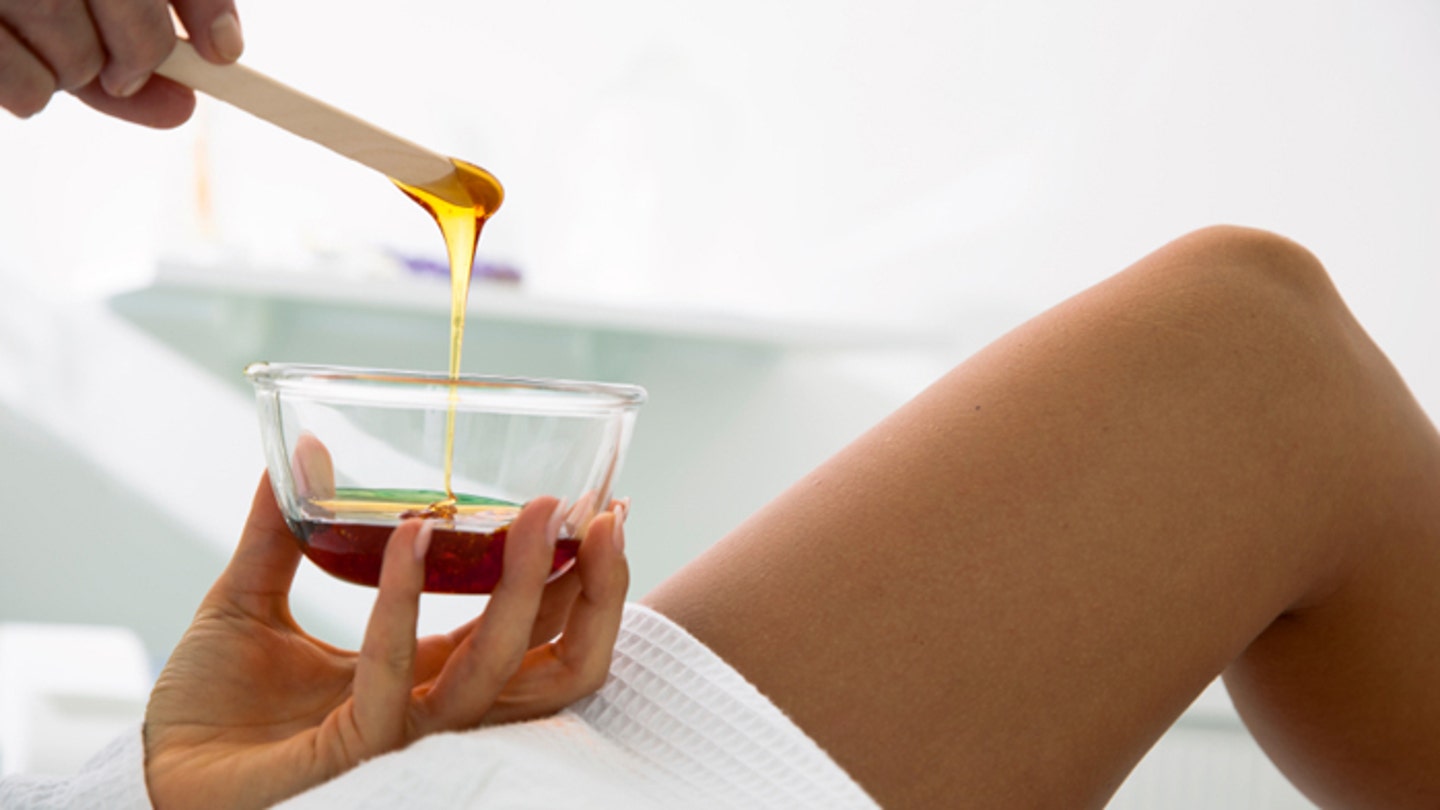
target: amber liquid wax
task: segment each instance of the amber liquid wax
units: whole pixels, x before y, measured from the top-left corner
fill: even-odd
[[[450,335],[448,372],[452,383],[445,436],[444,461],[444,481],[445,497],[430,507],[437,517],[452,516],[456,499],[452,484],[456,390],[453,383],[459,379],[466,309],[476,247],[483,225],[503,201],[503,189],[493,175],[471,164],[451,158],[455,173],[425,188],[391,180],[406,194],[431,214],[442,232],[450,265],[451,287]]]
[[[420,505],[419,512],[431,508],[424,505],[443,493],[411,490],[365,490],[340,488],[333,498],[312,501],[310,506],[323,511],[324,516],[302,520],[297,528],[307,558],[335,577],[360,585],[377,586],[386,543],[394,529],[393,516],[410,505]],[[452,514],[435,526],[426,559],[424,591],[433,593],[474,594],[490,593],[500,578],[508,528],[520,510],[520,505],[494,499],[458,494],[451,501]],[[558,571],[572,563],[578,551],[579,539],[562,536],[557,542],[551,570]]]
[[[452,382],[445,434],[442,491],[337,489],[333,498],[311,501],[297,529],[307,557],[325,571],[344,580],[370,586],[377,586],[384,548],[398,517],[437,518],[426,560],[425,591],[443,593],[490,593],[499,579],[508,527],[520,510],[520,505],[454,492],[452,481],[456,400],[468,293],[476,246],[483,225],[503,201],[503,188],[491,174],[470,164],[452,158],[454,173],[422,188],[395,181],[402,191],[431,214],[443,234],[451,272],[449,375]],[[559,571],[575,558],[580,541],[562,536],[556,544],[553,569]]]

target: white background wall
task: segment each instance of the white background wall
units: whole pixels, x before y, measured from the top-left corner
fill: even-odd
[[[1277,229],[1312,248],[1431,414],[1440,413],[1440,318],[1440,6],[1427,0],[979,2],[810,0],[675,4],[655,1],[354,3],[241,3],[251,65],[431,147],[487,166],[507,184],[508,200],[482,240],[482,254],[518,265],[531,292],[666,309],[697,308],[768,317],[935,324],[957,338],[947,351],[815,354],[640,340],[549,338],[535,331],[471,336],[468,370],[618,376],[652,387],[625,482],[637,498],[633,541],[641,588],[672,569],[801,472],[1004,326],[1102,278],[1183,231],[1220,221]],[[160,255],[216,255],[273,268],[369,267],[378,248],[437,253],[433,226],[379,178],[216,104],[179,132],[156,133],[101,119],[63,97],[32,122],[0,119],[0,511],[13,528],[0,537],[0,618],[113,618],[140,628],[158,656],[174,642],[241,517],[259,462],[242,390],[214,369],[264,350],[273,358],[363,362],[383,344],[257,326],[221,304],[186,328],[136,328],[106,297],[148,280]],[[95,498],[106,532],[58,529],[51,509],[77,481]],[[439,369],[444,347],[416,324],[417,347],[389,358]],[[357,596],[309,583],[332,630]],[[58,559],[69,568],[85,604],[44,583]],[[196,165],[214,193],[210,216],[196,212]]]
[[[484,240],[486,252],[520,262],[536,287],[759,310],[951,311],[960,303],[998,294],[1046,303],[1107,274],[1180,231],[1220,220],[1267,226],[1300,239],[1329,263],[1354,305],[1434,404],[1436,383],[1422,360],[1428,309],[1440,282],[1432,271],[1436,213],[1440,9],[1425,0],[1218,2],[754,2],[675,5],[661,2],[415,3],[361,2],[246,5],[247,62],[434,148],[482,162],[506,182],[510,200]],[[190,150],[198,128],[159,136],[93,120],[62,99],[36,122],[3,124],[3,263],[20,275],[58,264],[69,274],[113,279],[120,260],[146,266],[157,249],[175,249],[188,234]],[[430,225],[365,173],[227,109],[207,116],[218,232],[223,239],[265,257],[382,244],[430,247]]]

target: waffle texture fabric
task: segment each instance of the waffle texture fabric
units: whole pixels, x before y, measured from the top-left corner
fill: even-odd
[[[568,808],[641,810],[645,808],[877,810],[878,806],[817,744],[736,671],[694,637],[659,613],[628,604],[606,684],[595,694],[552,718],[428,737],[401,751],[380,757],[281,805],[286,810],[343,807],[370,808]]]
[[[346,808],[429,808],[639,810],[648,808],[877,810],[879,806],[824,751],[751,684],[703,644],[658,612],[628,604],[606,684],[595,694],[552,718],[427,737],[403,750],[379,757],[279,805],[286,810]],[[0,808],[110,808],[132,810],[150,807],[143,776],[143,741],[138,727],[97,754],[78,775],[66,778],[13,777],[0,782]]]
[[[0,810],[92,810],[99,807],[108,810],[149,810],[151,805],[144,779],[142,734],[140,725],[136,724],[131,731],[115,739],[90,759],[76,775],[65,777],[30,775],[12,775],[0,781]]]

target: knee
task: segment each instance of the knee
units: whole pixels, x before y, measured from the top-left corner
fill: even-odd
[[[1225,225],[1204,228],[1175,240],[1136,266],[1144,278],[1142,286],[1156,312],[1219,339],[1219,345],[1235,340],[1274,341],[1277,348],[1314,349],[1354,330],[1355,324],[1322,263],[1312,253],[1294,241],[1264,230]]]
[[[1298,243],[1264,230],[1218,225],[1193,232],[1174,241],[1132,267],[1120,286],[1127,294],[1116,300],[1118,317],[1147,323],[1149,348],[1174,357],[1213,361],[1249,378],[1256,386],[1289,389],[1312,397],[1325,391],[1317,386],[1342,382],[1364,344],[1361,332],[1318,259]]]
[[[1183,257],[1181,264],[1189,273],[1201,276],[1206,283],[1217,285],[1238,297],[1280,293],[1274,300],[1296,306],[1314,306],[1317,310],[1333,309],[1341,300],[1323,264],[1310,251],[1290,239],[1265,230],[1229,225],[1216,225],[1193,232],[1177,240],[1169,246]]]

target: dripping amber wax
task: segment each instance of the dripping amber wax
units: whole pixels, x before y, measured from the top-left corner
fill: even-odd
[[[448,373],[451,380],[458,380],[459,376],[467,300],[476,247],[483,225],[503,202],[503,190],[495,176],[474,165],[452,158],[454,172],[440,180],[422,187],[391,180],[406,194],[432,216],[442,232],[450,265],[451,287],[450,337]],[[452,514],[455,501],[452,483],[454,436],[454,391],[452,387],[450,408],[447,417],[443,466],[445,498],[431,505],[430,510],[438,515]]]
[[[475,248],[484,224],[503,202],[503,189],[497,180],[483,169],[452,158],[453,173],[422,186],[393,181],[401,190],[431,215],[443,234],[451,272],[450,338],[448,372],[452,382],[459,379],[466,307]],[[490,593],[500,578],[508,523],[480,528],[453,523],[435,526],[427,556],[424,591],[442,593]],[[395,526],[389,523],[345,519],[343,512],[328,517],[302,519],[297,527],[305,555],[320,568],[341,579],[368,586],[377,586],[384,548]],[[444,495],[423,508],[395,515],[398,519],[413,516],[453,520],[457,515],[457,498],[452,487],[456,391],[452,385],[447,416],[443,464]],[[578,539],[558,540],[553,567],[558,571],[577,556]]]

